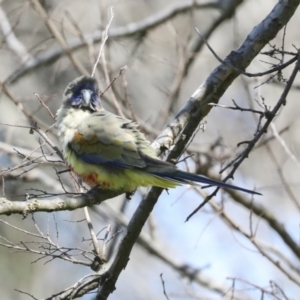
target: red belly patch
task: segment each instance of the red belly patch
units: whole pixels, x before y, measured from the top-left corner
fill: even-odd
[[[101,181],[100,180],[99,185],[104,189],[109,189],[110,187],[110,183],[109,182]]]
[[[97,173],[90,173],[89,175],[85,176],[80,176],[84,182],[91,186],[95,186],[95,185],[99,184],[98,181],[98,177]]]
[[[70,167],[70,170],[76,174],[78,176],[87,184],[91,186],[95,186],[98,185],[102,187],[104,189],[109,189],[111,188],[111,184],[109,182],[100,180],[98,177],[98,175],[96,172],[92,172],[88,174],[90,175],[81,175],[75,172],[73,168],[74,167]]]
[[[96,173],[91,173],[87,176],[80,176],[84,182],[91,186],[95,186],[98,185],[102,187],[104,189],[110,189],[111,186],[109,182],[99,180],[98,178],[98,174]]]

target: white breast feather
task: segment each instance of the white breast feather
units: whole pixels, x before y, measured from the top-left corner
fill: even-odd
[[[90,112],[78,109],[70,108],[65,108],[61,107],[57,112],[57,117],[58,135],[60,143],[61,144],[63,148],[63,152],[66,153],[68,144],[69,143],[73,140],[75,132],[76,132],[77,128],[84,120],[84,119],[90,115]]]

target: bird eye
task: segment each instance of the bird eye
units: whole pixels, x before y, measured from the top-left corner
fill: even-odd
[[[71,105],[74,107],[81,107],[82,103],[82,98],[80,94],[79,95],[74,93],[73,93],[70,99],[71,101]]]

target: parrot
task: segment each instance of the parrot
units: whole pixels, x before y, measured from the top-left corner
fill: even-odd
[[[205,176],[191,173],[180,170],[174,164],[161,160],[151,146],[150,142],[140,130],[137,123],[133,121],[105,110],[102,106],[99,95],[99,90],[97,82],[93,77],[81,76],[68,84],[64,92],[62,105],[57,112],[57,120],[58,136],[66,162],[72,171],[78,175],[83,181],[92,187],[99,186],[105,190],[119,190],[127,193],[132,193],[139,187],[147,187],[154,186],[167,189],[187,184],[193,185],[200,184],[210,185],[228,189],[232,189],[252,194],[262,195],[260,193],[240,187],[211,179]]]

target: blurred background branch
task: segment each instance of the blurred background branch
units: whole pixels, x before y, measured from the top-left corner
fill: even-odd
[[[299,79],[297,75],[299,70],[298,1],[223,0],[215,1],[81,1],[32,0],[28,1],[1,1],[0,26],[2,34],[0,53],[1,62],[0,79],[2,91],[0,102],[0,167],[1,185],[0,212],[3,216],[0,228],[0,286],[3,299],[72,299],[80,297],[84,299],[158,299],[162,297],[172,299],[295,299],[300,292],[298,232],[299,228],[298,133],[299,108],[297,104]],[[90,74],[96,61],[100,42],[103,46],[100,62],[95,71],[101,90],[101,97],[107,109],[137,121],[148,137],[155,140],[153,146],[157,152],[182,168],[216,178],[235,179],[234,183],[262,192],[265,196],[253,199],[235,192],[197,189],[187,186],[168,191],[139,189],[129,202],[123,195],[84,187],[81,194],[76,193],[75,178],[63,161],[57,141],[53,116],[61,104],[61,96],[66,85],[79,74]],[[97,238],[105,259],[98,261],[80,208],[89,205],[95,245]],[[103,44],[103,34],[111,17],[110,8],[113,4],[114,19],[107,32],[108,40]],[[202,33],[203,39],[194,31],[195,26]],[[204,199],[211,200],[203,207]],[[193,217],[183,224],[189,216]]]

